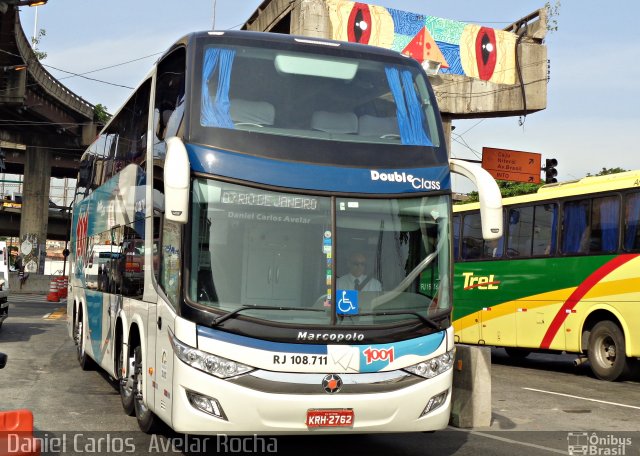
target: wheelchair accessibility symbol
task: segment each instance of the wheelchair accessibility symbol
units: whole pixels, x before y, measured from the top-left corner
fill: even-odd
[[[338,302],[337,300],[336,313],[339,315],[358,315],[358,292],[354,290],[337,290]]]

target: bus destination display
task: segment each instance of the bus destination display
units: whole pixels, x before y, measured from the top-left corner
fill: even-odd
[[[288,209],[316,210],[318,206],[318,200],[312,197],[251,192],[240,192],[232,190],[223,190],[220,201],[224,204],[231,204],[253,206],[272,207]]]

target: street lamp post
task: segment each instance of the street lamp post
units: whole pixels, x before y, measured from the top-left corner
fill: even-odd
[[[215,30],[216,14],[216,0],[213,0],[213,15],[212,26],[212,30]]]

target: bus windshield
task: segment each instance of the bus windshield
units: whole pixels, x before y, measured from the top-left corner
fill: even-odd
[[[196,66],[190,124],[190,141],[245,152],[247,142],[264,144],[264,155],[276,155],[286,147],[288,159],[309,161],[309,156],[301,149],[298,157],[290,155],[295,140],[300,149],[315,147],[326,149],[325,141],[335,141],[342,154],[346,154],[349,159],[371,151],[371,146],[381,147],[398,162],[400,156],[413,152],[413,166],[419,166],[435,154],[426,152],[425,148],[444,152],[440,144],[440,120],[433,94],[417,62],[397,56],[348,53],[332,48],[329,55],[326,46],[252,40],[244,47],[241,40],[226,43],[224,37],[210,37],[200,44]],[[259,155],[263,152],[254,148],[248,152]]]
[[[195,179],[193,185],[190,272],[187,296],[192,303],[224,314],[246,306],[259,306],[260,310],[247,308],[241,315],[274,322],[321,325],[383,325],[408,321],[413,324],[450,309],[449,246],[449,199],[445,196],[387,199],[334,198],[267,191],[206,179]],[[353,307],[346,309],[341,301],[347,295]],[[333,303],[338,298],[341,307]]]

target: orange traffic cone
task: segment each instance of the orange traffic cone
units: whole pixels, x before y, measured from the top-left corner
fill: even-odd
[[[21,409],[0,412],[0,455],[8,455],[23,456],[32,455],[36,456],[41,454],[41,445],[39,439],[33,437],[34,425],[34,419],[31,410]]]
[[[65,299],[67,298],[68,290],[68,278],[69,277],[66,276],[62,277],[62,288],[59,289],[59,294],[61,299]]]
[[[58,278],[57,276],[58,295],[60,299],[65,299],[67,296],[67,289],[65,283],[65,277],[61,276],[59,276]]]
[[[51,279],[49,292],[47,296],[47,301],[52,302],[59,302],[58,286],[57,279],[55,277]]]

